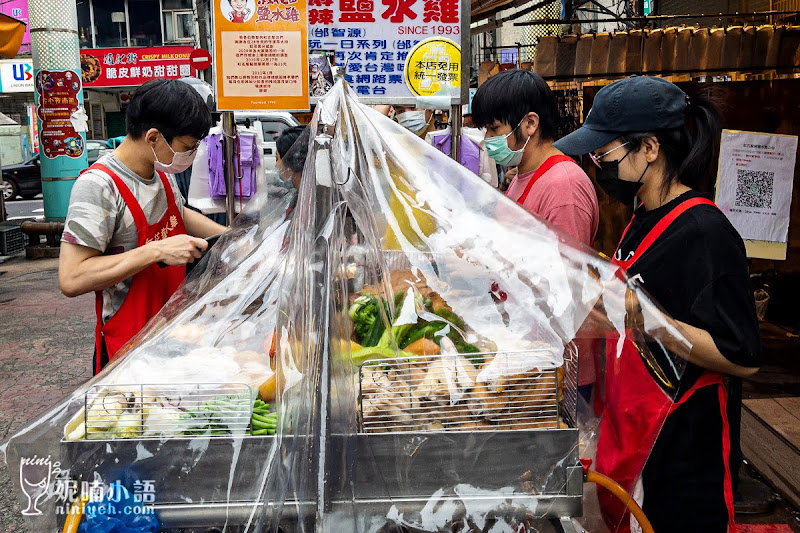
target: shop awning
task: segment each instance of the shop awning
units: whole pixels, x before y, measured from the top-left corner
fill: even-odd
[[[0,56],[9,59],[13,59],[17,54],[21,46],[26,29],[26,23],[4,14],[0,14]]]

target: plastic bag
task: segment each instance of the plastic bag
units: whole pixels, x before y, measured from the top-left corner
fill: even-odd
[[[96,501],[89,502],[84,509],[84,519],[78,528],[78,533],[156,533],[160,530],[159,523],[151,509],[140,499],[136,498],[120,484],[114,482],[104,495]]]

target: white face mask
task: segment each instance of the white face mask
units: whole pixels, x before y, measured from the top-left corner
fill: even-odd
[[[175,152],[161,134],[161,137],[173,153],[173,158],[171,163],[165,164],[159,161],[153,147],[151,147],[155,158],[154,166],[155,170],[164,172],[170,174],[177,174],[185,171],[191,166],[198,150],[195,149],[183,152]]]
[[[425,118],[425,110],[414,110],[412,111],[408,111],[398,114],[396,117],[399,124],[415,134],[418,133],[427,127],[428,123]]]

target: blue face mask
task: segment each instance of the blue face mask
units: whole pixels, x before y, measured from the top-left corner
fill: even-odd
[[[525,147],[529,141],[529,136],[522,148],[515,151],[510,149],[507,142],[507,138],[512,135],[517,128],[521,125],[521,121],[512,131],[505,135],[488,138],[484,140],[488,155],[498,163],[503,166],[517,166],[521,161]]]
[[[398,123],[413,133],[418,134],[428,126],[428,122],[425,118],[425,110],[413,110],[397,114],[396,118]]]

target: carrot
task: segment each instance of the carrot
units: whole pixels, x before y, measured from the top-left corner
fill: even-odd
[[[404,347],[403,351],[418,355],[436,355],[440,353],[440,348],[438,344],[430,339],[421,338]]]
[[[276,351],[276,332],[274,329],[267,337],[264,344],[264,351],[268,353],[271,358],[275,357]]]

